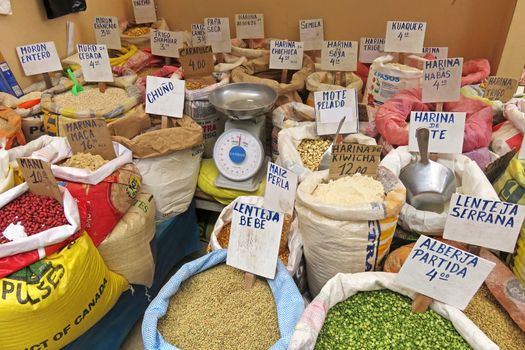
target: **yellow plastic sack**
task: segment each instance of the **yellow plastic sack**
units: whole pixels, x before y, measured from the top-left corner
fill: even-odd
[[[44,128],[47,135],[54,136],[65,136],[64,131],[64,126],[69,123],[77,121],[83,118],[76,119],[53,113],[44,110]],[[116,118],[105,119],[108,124],[109,123],[118,120],[120,117]]]
[[[80,336],[98,321],[111,309],[128,285],[124,278],[108,270],[101,257],[86,233],[60,251],[11,275],[0,280],[0,350],[47,350],[60,349]]]
[[[202,191],[212,196],[216,200],[222,204],[227,205],[233,201],[236,198],[240,196],[264,196],[265,181],[263,181],[257,191],[251,192],[219,188],[214,185],[214,180],[218,177],[219,173],[214,163],[213,159],[202,159],[197,185]]]

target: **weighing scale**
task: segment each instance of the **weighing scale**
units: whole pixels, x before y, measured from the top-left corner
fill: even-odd
[[[249,83],[237,83],[223,86],[213,91],[209,97],[210,103],[220,112],[224,114],[229,118],[225,125],[225,131],[217,140],[214,147],[213,158],[219,174],[214,183],[216,187],[252,192],[258,189],[265,174],[266,166],[269,158],[265,156],[264,150],[265,136],[265,123],[266,115],[272,108],[277,98],[276,92],[266,85]]]

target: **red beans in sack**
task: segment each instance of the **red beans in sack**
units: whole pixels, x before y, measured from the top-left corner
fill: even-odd
[[[142,179],[139,171],[134,164],[126,164],[99,183],[94,185],[65,181],[65,186],[69,191],[77,203],[81,222],[81,227],[86,230],[96,247],[110,234],[114,227],[135,201],[135,198],[140,189]]]
[[[58,201],[53,198],[45,196],[39,196],[29,192],[26,192],[0,209],[0,239],[0,244],[11,242],[3,233],[9,225],[14,224],[22,225],[27,236],[30,236],[54,227],[69,224],[65,216],[63,207]]]

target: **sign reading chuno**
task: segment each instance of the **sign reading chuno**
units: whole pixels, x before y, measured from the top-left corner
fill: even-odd
[[[161,77],[147,76],[146,89],[146,113],[156,114],[157,115],[174,117],[182,119],[183,113],[185,86],[185,80],[177,80]]]

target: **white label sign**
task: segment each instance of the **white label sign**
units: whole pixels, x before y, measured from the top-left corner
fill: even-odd
[[[335,134],[339,123],[342,118],[347,117],[341,129],[341,134],[358,133],[358,116],[356,92],[355,89],[340,89],[342,90],[320,91],[314,92],[314,96],[318,135]]]
[[[384,55],[384,48],[385,38],[379,38],[363,37],[360,39],[359,54],[359,61],[363,63],[371,63],[378,57]]]
[[[236,14],[235,17],[236,34],[237,38],[242,39],[260,39],[264,38],[264,18],[263,14]]]
[[[463,58],[447,58],[445,59],[428,60],[424,62],[422,89],[422,102],[426,103],[439,102],[447,102],[458,101],[460,97],[461,80],[462,74]]]
[[[238,201],[234,204],[232,217],[230,238],[228,248],[228,252],[226,264],[250,273],[271,279],[275,278],[276,267],[281,234],[284,217],[282,213],[262,208],[249,204],[245,204]]]
[[[423,49],[421,53],[414,53],[414,55],[422,57],[429,53],[433,55],[438,59],[443,59],[448,57],[448,47],[423,47]]]
[[[206,44],[211,45],[214,53],[227,53],[231,52],[230,30],[229,23],[229,18],[227,17],[219,18],[216,17],[212,18],[205,18],[204,20],[205,28]]]
[[[479,198],[456,193],[452,196],[449,208],[449,212],[444,229],[444,238],[476,245],[507,252],[513,252],[523,222],[525,218],[525,207],[517,204],[498,201],[499,200]]]
[[[183,32],[178,32],[162,30],[151,30],[151,49],[153,54],[159,56],[179,58],[179,49],[183,47]]]
[[[293,212],[298,178],[296,174],[269,161],[268,165],[264,201],[264,207],[268,209],[285,213],[291,215]]]
[[[487,277],[495,265],[494,263],[462,250],[425,236],[421,235],[401,269],[396,277],[395,282],[405,287],[442,302],[464,310],[476,292]]]
[[[205,46],[206,44],[206,34],[205,25],[203,24],[191,24],[192,45],[193,46]]]
[[[106,45],[88,44],[78,44],[77,49],[81,67],[82,67],[82,73],[86,82],[110,82],[114,81]]]
[[[133,10],[134,11],[135,23],[139,24],[144,23],[152,23],[157,21],[154,0],[132,0]]]
[[[280,40],[271,40],[270,55],[269,69],[283,69],[298,70],[302,68],[303,60],[304,46],[303,42],[288,41]]]
[[[421,127],[429,129],[429,152],[440,153],[453,153],[458,154],[462,153],[464,137],[464,132],[466,117],[466,112],[445,112],[423,111],[411,112],[409,128],[409,151],[414,152],[418,152],[418,143],[416,137],[416,130]]]
[[[161,77],[147,76],[146,84],[146,113],[156,114],[157,115],[174,117],[182,119],[183,113],[185,86],[185,81],[166,78]]]
[[[388,21],[387,25],[384,51],[389,52],[420,53],[423,49],[426,26],[425,22]]]
[[[357,41],[324,41],[321,53],[321,69],[328,71],[357,71],[357,61],[358,45]]]
[[[61,62],[58,56],[54,42],[44,42],[21,46],[16,48],[19,59],[25,74],[27,76],[62,70]]]
[[[308,51],[315,50],[321,50],[323,44],[324,38],[323,19],[310,19],[306,20],[299,20],[300,40],[302,42],[304,42],[304,50]]]
[[[96,41],[97,44],[104,44],[109,49],[121,49],[121,42],[120,38],[119,25],[117,17],[105,16],[96,16],[94,20],[93,26],[95,31]]]

